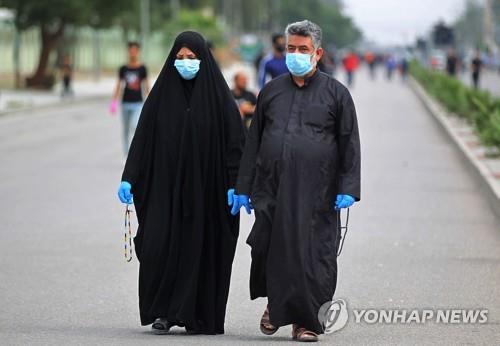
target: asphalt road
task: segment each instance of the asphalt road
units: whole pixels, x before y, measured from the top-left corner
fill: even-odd
[[[105,102],[97,101],[0,117],[0,345],[139,345],[236,345],[283,344],[291,340],[289,327],[283,328],[272,338],[259,334],[258,323],[266,301],[249,301],[248,279],[250,262],[249,249],[245,242],[253,220],[245,215],[242,219],[241,235],[235,261],[224,336],[189,336],[174,328],[174,335],[160,336],[151,335],[148,328],[140,326],[137,302],[137,260],[129,264],[123,260],[123,207],[115,198],[123,163],[118,119],[108,116]],[[391,84],[384,80],[370,81],[362,74],[357,77],[353,93],[358,112],[362,144],[362,201],[351,209],[350,228],[339,264],[339,282],[336,296],[347,300],[351,315],[347,326],[339,332],[323,336],[321,343],[327,345],[498,344],[500,337],[500,222],[494,216],[474,177],[469,173],[460,156],[407,86],[395,79]],[[489,309],[488,324],[382,324],[354,323],[351,309],[385,309]]]

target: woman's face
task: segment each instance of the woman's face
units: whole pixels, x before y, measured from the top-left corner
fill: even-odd
[[[197,57],[195,53],[188,48],[187,47],[183,47],[177,52],[176,57],[176,59],[182,60],[185,59],[197,59]]]

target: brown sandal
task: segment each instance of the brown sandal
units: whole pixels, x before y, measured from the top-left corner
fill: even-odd
[[[263,334],[267,335],[271,335],[275,334],[278,329],[278,327],[273,326],[270,322],[268,306],[266,309],[263,315],[262,316],[260,323],[260,329]]]
[[[317,342],[318,340],[318,336],[317,334],[302,327],[300,327],[296,324],[293,324],[292,330],[292,334],[293,340],[295,340],[301,342]]]

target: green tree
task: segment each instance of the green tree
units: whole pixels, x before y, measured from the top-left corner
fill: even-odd
[[[38,27],[40,32],[41,47],[37,67],[33,75],[27,79],[28,86],[33,86],[37,87],[49,84],[50,76],[47,76],[47,69],[51,52],[56,46],[63,36],[66,28],[72,26],[89,25],[96,28],[108,26],[112,24],[114,19],[126,10],[131,8],[135,5],[135,1],[131,0],[111,1],[89,0],[84,1],[80,0],[0,0],[0,7],[4,7],[10,9],[14,12],[14,23],[18,31],[22,31],[32,27]]]
[[[454,25],[457,43],[461,48],[476,47],[481,47],[483,44],[483,31],[484,27],[483,22],[484,8],[479,4],[473,1],[468,0],[464,10],[457,20]]]
[[[351,18],[342,13],[342,7],[339,1],[331,0],[311,0],[307,1],[297,0],[282,0],[281,11],[281,26],[283,27],[288,23],[304,19],[308,19],[320,25],[323,31],[323,42],[325,46],[333,45],[337,47],[343,47],[351,45],[357,42],[361,37],[361,31],[356,27]]]
[[[213,8],[216,16],[223,19],[233,34],[237,35],[243,32],[268,32],[283,31],[286,24],[303,19],[312,20],[323,28],[325,45],[334,45],[338,47],[342,47],[354,44],[361,38],[361,32],[355,25],[350,17],[345,14],[341,0],[177,0],[181,7],[194,10],[206,7]]]
[[[167,41],[172,41],[178,33],[187,30],[192,30],[200,32],[209,40],[214,43],[217,44],[221,43],[223,38],[222,31],[215,17],[210,13],[206,11],[200,10],[182,9],[176,17],[168,21],[164,26],[164,31],[166,34]]]

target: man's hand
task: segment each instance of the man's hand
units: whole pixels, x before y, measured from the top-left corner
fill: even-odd
[[[255,112],[255,106],[253,105],[249,102],[243,102],[240,106],[239,108],[241,113],[244,115],[246,114],[250,114]]]
[[[354,204],[355,200],[352,196],[344,194],[340,194],[336,196],[336,199],[334,209],[337,210],[344,208],[348,208]]]
[[[252,211],[253,207],[247,195],[239,195],[235,194],[235,190],[233,189],[229,189],[227,193],[228,199],[228,206],[232,206],[231,213],[233,215],[235,215],[239,213],[241,207],[244,206],[247,212],[247,214],[251,214],[251,209]]]

